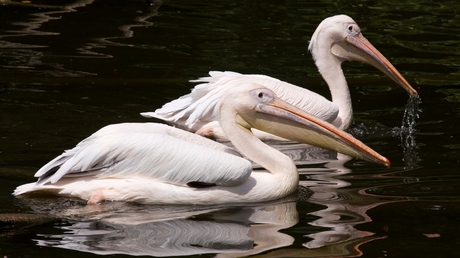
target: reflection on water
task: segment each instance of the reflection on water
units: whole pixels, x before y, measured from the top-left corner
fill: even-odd
[[[107,255],[108,254],[148,255],[157,256],[176,256],[214,253],[218,253],[222,256],[244,256],[263,252],[272,249],[291,245],[294,241],[293,237],[278,231],[293,226],[298,222],[298,214],[296,210],[296,201],[287,200],[276,203],[259,205],[252,207],[211,208],[195,207],[143,207],[128,211],[126,207],[120,211],[120,206],[116,211],[106,212],[113,209],[112,204],[103,204],[97,208],[99,212],[83,221],[70,222],[70,225],[60,226],[62,234],[38,234],[35,240],[38,245],[63,248]],[[79,209],[67,210],[66,213],[75,213],[88,212],[88,206]]]
[[[322,150],[308,149],[309,155],[305,155],[306,147],[299,145],[296,150],[293,144],[288,149],[285,142],[276,147],[297,158],[300,165],[299,174],[305,179],[300,182],[301,186],[297,195],[276,202],[246,206],[201,207],[197,206],[146,206],[126,203],[108,202],[98,205],[85,205],[83,201],[62,198],[60,203],[55,204],[47,199],[22,200],[24,204],[33,208],[35,213],[42,214],[46,212],[64,221],[56,224],[60,233],[46,234],[38,232],[34,240],[38,246],[55,247],[104,255],[113,254],[146,255],[159,256],[178,256],[215,253],[220,257],[247,256],[269,251],[282,247],[290,247],[296,239],[285,231],[299,223],[299,216],[296,205],[300,203],[307,205],[315,204],[321,207],[300,215],[315,218],[308,222],[311,233],[302,235],[303,246],[308,249],[289,249],[290,256],[313,257],[320,255],[346,256],[360,254],[359,246],[364,243],[385,237],[375,236],[373,232],[359,230],[355,226],[373,221],[367,214],[367,210],[383,204],[404,200],[406,198],[379,197],[371,196],[358,189],[346,189],[352,184],[339,178],[352,173],[344,164],[352,159],[342,154],[327,156],[328,162],[318,156],[329,155]],[[320,162],[325,163],[323,168],[312,168],[311,165],[318,166]]]
[[[59,5],[23,4],[12,1],[2,2],[2,5],[42,10],[38,12],[32,12],[27,22],[14,22],[10,24],[13,28],[0,36],[0,53],[7,63],[1,66],[12,75],[16,73],[40,76],[63,77],[77,77],[94,76],[98,74],[89,71],[72,69],[71,64],[79,59],[92,58],[90,59],[105,58],[113,58],[112,54],[102,51],[107,47],[133,47],[133,45],[122,41],[133,37],[133,29],[140,27],[147,27],[152,25],[149,19],[157,14],[158,9],[162,4],[161,0],[149,1],[138,6],[141,11],[135,10],[131,17],[127,19],[115,19],[111,20],[114,30],[107,30],[107,27],[92,26],[91,19],[87,21],[79,16],[77,21],[71,14],[88,5],[95,4],[93,0],[82,0]],[[61,29],[67,23],[78,23],[71,30]],[[78,34],[82,34],[81,38],[86,39],[89,33],[94,34],[90,41],[80,41]],[[71,42],[64,41],[67,34],[71,34],[75,40]],[[46,31],[47,26],[52,26],[55,31]],[[55,53],[49,53],[45,49],[53,49]],[[107,14],[110,18],[110,11],[114,10],[109,8]],[[91,26],[90,30],[86,30],[86,26]],[[103,13],[98,15],[106,17]]]
[[[7,64],[2,66],[2,68],[12,73],[24,73],[41,75],[62,76],[81,76],[90,75],[90,73],[75,71],[70,71],[65,69],[62,63],[52,63],[42,59],[46,58],[43,49],[48,47],[47,45],[38,43],[33,41],[21,43],[16,41],[22,41],[26,38],[30,38],[52,36],[58,36],[58,32],[45,31],[41,28],[48,22],[61,19],[64,14],[71,12],[75,12],[76,8],[80,8],[94,1],[88,0],[86,1],[77,1],[69,4],[59,5],[21,5],[20,3],[12,1],[6,1],[4,4],[11,6],[21,6],[25,8],[39,8],[43,10],[42,12],[32,13],[28,20],[23,22],[14,22],[10,24],[14,27],[0,37],[1,51],[3,57],[7,60]]]
[[[346,242],[355,245],[358,243],[367,242],[375,233],[358,230],[357,225],[372,221],[366,213],[369,209],[385,203],[391,202],[391,199],[383,200],[363,195],[362,192],[356,189],[345,189],[351,183],[337,178],[351,173],[351,170],[345,167],[345,163],[351,159],[347,156],[338,153],[338,159],[335,161],[328,162],[323,170],[307,169],[302,169],[300,173],[306,175],[313,180],[301,181],[302,185],[307,186],[314,192],[310,199],[310,202],[326,206],[327,208],[309,213],[319,218],[308,224],[324,228],[319,232],[306,235],[313,240],[303,244],[308,248],[319,248],[334,245],[339,245],[347,247]],[[350,250],[359,250],[355,248],[346,248],[343,252]],[[339,254],[344,256],[344,253]]]
[[[126,1],[80,0],[51,5],[1,0],[0,39],[0,196],[2,212],[16,215],[0,216],[17,222],[12,227],[1,225],[0,256],[46,256],[47,252],[55,255],[58,246],[60,256],[77,257],[93,254],[146,254],[158,256],[212,254],[219,256],[316,257],[382,256],[421,257],[458,256],[459,202],[460,198],[458,168],[460,162],[459,143],[459,56],[460,36],[457,2],[409,1],[361,2],[249,1]],[[355,64],[345,64],[344,69],[350,86],[357,123],[352,133],[392,160],[393,167],[386,169],[343,157],[334,153],[291,143],[270,143],[295,160],[301,174],[301,184],[312,189],[311,198],[239,207],[150,207],[118,203],[105,203],[99,206],[86,206],[77,200],[63,198],[38,200],[15,199],[10,194],[16,186],[29,181],[38,166],[103,125],[140,119],[138,112],[153,109],[188,92],[191,86],[187,81],[206,74],[208,70],[233,70],[245,73],[262,73],[290,81],[309,88],[325,96],[329,95],[307,50],[307,41],[322,18],[344,12],[359,22],[367,36],[419,91],[425,107],[419,118],[420,99],[409,99],[404,110],[407,96],[372,68]]]

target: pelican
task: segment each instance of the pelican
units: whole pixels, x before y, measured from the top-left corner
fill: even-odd
[[[190,93],[168,103],[154,112],[145,112],[140,114],[146,117],[152,117],[160,119],[180,128],[224,141],[226,137],[219,126],[215,106],[225,90],[238,84],[250,82],[260,84],[272,90],[283,100],[323,120],[331,123],[341,129],[347,129],[351,123],[353,114],[351,98],[349,90],[341,65],[344,61],[359,61],[370,64],[380,70],[407,91],[410,96],[418,96],[417,92],[385,57],[363,36],[359,27],[353,19],[345,15],[337,15],[325,19],[319,24],[310,41],[309,48],[319,72],[329,87],[332,99],[331,101],[316,93],[289,83],[264,75],[245,75],[233,72],[221,72],[213,71],[209,73],[210,77],[204,77],[191,82],[201,82]],[[279,138],[259,132],[255,132],[260,138],[269,139]]]
[[[78,144],[75,148],[68,150],[45,165],[35,175],[39,181],[17,187],[13,194],[18,195],[35,192],[47,192],[82,198],[92,204],[107,200],[162,204],[187,204],[206,205],[213,204],[259,202],[279,199],[293,192],[298,187],[298,173],[293,161],[287,156],[264,143],[250,132],[250,128],[255,128],[293,140],[331,149],[351,156],[389,166],[389,160],[374,151],[348,134],[325,122],[281,100],[271,91],[263,86],[250,83],[228,89],[218,104],[220,124],[233,145],[246,157],[264,167],[268,171],[252,171],[252,163],[248,160],[236,155],[234,150],[224,145],[201,136],[163,124],[151,123],[130,123],[110,125],[101,129]]]

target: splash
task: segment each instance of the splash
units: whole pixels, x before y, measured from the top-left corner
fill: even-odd
[[[421,100],[418,96],[416,97],[410,97],[407,102],[403,118],[401,127],[393,129],[393,136],[399,136],[401,140],[401,144],[403,148],[404,157],[403,160],[406,164],[404,169],[413,169],[418,167],[418,163],[419,159],[418,154],[418,146],[417,146],[415,133],[418,131],[416,129],[417,121],[419,118],[419,113],[423,111],[420,108]]]
[[[367,121],[364,123],[359,123],[353,122],[352,126],[346,131],[360,140],[369,140],[384,137],[391,137],[400,138],[403,149],[403,160],[405,163],[404,169],[413,169],[418,167],[418,161],[420,160],[418,156],[418,147],[416,142],[417,122],[419,118],[419,115],[422,111],[420,107],[421,103],[421,99],[418,97],[409,97],[405,109],[402,121],[402,125],[399,127],[388,127],[377,122]]]

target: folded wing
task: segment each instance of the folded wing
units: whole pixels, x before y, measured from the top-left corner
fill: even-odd
[[[338,107],[327,99],[316,93],[289,83],[264,75],[245,75],[233,72],[228,72],[210,71],[210,77],[205,77],[192,81],[202,83],[195,86],[191,93],[183,96],[166,104],[162,107],[154,112],[145,112],[140,114],[146,117],[152,117],[157,118],[184,129],[192,131],[196,131],[206,124],[210,122],[218,120],[217,104],[224,94],[225,90],[231,87],[238,85],[250,83],[254,83],[265,86],[274,92],[281,99],[301,109],[322,120],[332,122],[338,115]]]
[[[76,177],[85,176],[123,178],[140,177],[152,178],[167,183],[179,185],[185,185],[191,182],[218,185],[237,185],[245,181],[253,170],[250,162],[234,154],[235,151],[223,145],[193,134],[161,124],[149,123],[138,124],[128,123],[112,125],[103,128],[81,142],[74,148],[65,152],[51,161],[40,169],[35,176],[39,177],[38,184],[54,183],[64,177]]]

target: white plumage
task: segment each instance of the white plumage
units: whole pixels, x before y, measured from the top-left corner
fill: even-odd
[[[47,164],[36,173],[37,182],[19,186],[13,194],[17,195],[43,191],[85,199],[90,203],[96,203],[103,200],[132,201],[147,203],[180,204],[212,204],[267,201],[281,198],[293,192],[298,186],[298,176],[296,167],[289,157],[263,143],[251,133],[250,128],[256,128],[290,139],[330,149],[356,157],[389,166],[389,161],[356,139],[332,126],[282,101],[271,91],[257,84],[243,84],[227,90],[217,105],[219,112],[219,120],[225,133],[233,145],[244,155],[268,170],[254,172],[249,161],[235,154],[235,151],[226,146],[194,134],[162,124],[146,123],[131,123],[111,125],[103,128],[81,142],[74,148],[65,152]]]
[[[329,122],[333,121],[339,112],[337,106],[333,105],[328,105],[330,101],[318,94],[280,80],[264,75],[245,75],[234,72],[227,72],[211,71],[209,77],[205,77],[192,81],[202,83],[195,86],[191,93],[165,104],[162,108],[152,112],[140,113],[146,117],[154,117],[165,121],[185,130],[195,132],[201,130],[199,134],[204,135],[207,128],[211,128],[212,137],[221,140],[226,140],[226,138],[217,122],[218,118],[217,104],[224,94],[227,89],[232,88],[238,85],[248,83],[256,83],[264,86],[275,92],[277,96],[289,103],[300,108],[321,119]],[[255,130],[259,138],[263,138],[266,133]],[[304,94],[306,90],[311,94]]]
[[[64,175],[68,177],[75,173],[80,177],[82,171],[91,174],[97,172],[96,176],[101,178],[106,176],[123,178],[139,175],[156,178],[168,183],[182,185],[193,181],[212,182],[218,185],[230,185],[239,184],[248,178],[252,170],[251,162],[229,153],[237,153],[226,146],[163,124],[149,123],[127,123],[106,126],[80,143],[74,148],[66,152],[40,169],[35,175],[41,179],[38,183],[42,185],[49,182],[53,184],[60,180]],[[216,171],[216,173],[201,174],[204,163],[209,171]],[[47,173],[54,167],[60,168],[47,178]],[[208,163],[209,157],[213,157],[214,162]],[[182,157],[189,157],[185,164]],[[180,173],[180,171],[188,171],[188,173]],[[189,151],[194,148],[194,152]]]
[[[345,61],[361,61],[372,65],[380,70],[405,89],[412,96],[417,96],[417,93],[389,61],[363,37],[357,24],[349,17],[345,15],[337,15],[323,20],[312,36],[309,47],[319,71],[328,85],[331,92],[332,101],[304,88],[264,75],[245,75],[233,72],[221,72],[213,71],[209,73],[210,77],[204,77],[191,82],[200,82],[190,93],[168,103],[154,112],[145,112],[140,114],[146,117],[154,117],[165,121],[173,125],[202,135],[214,137],[219,140],[227,140],[218,123],[216,105],[227,89],[243,83],[256,83],[264,86],[275,92],[281,99],[325,121],[330,122],[341,129],[347,129],[351,122],[353,114],[351,98],[347,83],[340,65]],[[269,134],[257,132],[254,133],[260,138],[267,139],[280,139]]]

